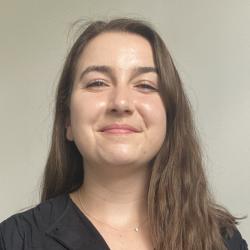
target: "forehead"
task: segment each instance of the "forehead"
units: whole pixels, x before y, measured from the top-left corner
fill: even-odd
[[[92,64],[97,64],[113,66],[123,68],[129,68],[139,66],[154,66],[153,52],[150,44],[148,40],[141,36],[136,34],[124,32],[105,32],[98,35],[94,38],[86,45],[79,58],[78,65],[80,68],[84,68]]]

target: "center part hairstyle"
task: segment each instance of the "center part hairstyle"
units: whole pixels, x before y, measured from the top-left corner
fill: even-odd
[[[236,219],[223,208],[215,204],[209,192],[206,177],[204,172],[201,151],[193,122],[190,105],[183,89],[182,83],[169,52],[159,34],[147,22],[128,18],[122,18],[109,21],[95,21],[83,26],[83,30],[73,45],[66,59],[59,82],[56,95],[55,115],[54,119],[52,139],[41,188],[41,201],[45,201],[56,196],[77,190],[83,182],[84,174],[83,157],[78,150],[74,142],[66,140],[66,125],[70,115],[70,100],[78,61],[82,52],[91,39],[105,32],[125,32],[139,35],[146,39],[151,45],[159,79],[159,91],[165,107],[167,120],[167,133],[161,149],[151,162],[151,175],[148,193],[148,213],[153,244],[156,250],[225,250],[223,239],[232,233],[235,228]]]

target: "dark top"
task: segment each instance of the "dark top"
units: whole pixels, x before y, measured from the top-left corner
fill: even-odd
[[[26,250],[30,249],[43,250],[61,250],[65,249],[74,250],[109,250],[109,247],[101,235],[89,220],[80,210],[71,199],[68,194],[65,194],[49,200],[40,204],[33,208],[21,213],[12,216],[0,224],[0,250]],[[225,244],[229,250],[247,250],[247,245],[237,230],[230,239],[225,240]]]

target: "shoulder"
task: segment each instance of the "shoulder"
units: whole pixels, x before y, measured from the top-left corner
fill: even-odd
[[[239,231],[238,230],[234,230],[232,234],[230,236],[228,235],[224,235],[224,238],[225,244],[228,250],[248,250],[248,247],[246,242],[242,237]]]
[[[0,249],[22,249],[22,245],[27,235],[34,231],[38,231],[42,232],[46,230],[49,226],[55,222],[66,209],[68,201],[67,199],[67,195],[62,195],[46,201],[39,204],[35,207],[23,212],[15,214],[0,223]]]

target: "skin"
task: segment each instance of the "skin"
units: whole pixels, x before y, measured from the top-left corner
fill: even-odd
[[[147,217],[147,191],[150,175],[150,162],[160,149],[166,135],[166,112],[158,88],[158,76],[156,72],[135,73],[135,68],[142,67],[155,68],[152,49],[149,42],[139,35],[121,32],[106,32],[92,39],[85,48],[79,59],[71,98],[70,109],[71,113],[67,126],[67,139],[75,142],[84,160],[84,171],[85,175],[83,184],[80,190],[80,195],[84,205],[85,213],[91,211],[89,218],[101,233],[112,249],[133,249],[150,249],[151,245],[146,227],[138,233],[128,230],[145,221]],[[103,126],[114,124],[127,124],[133,126],[136,130],[117,129],[102,131]],[[106,66],[105,71],[99,69],[82,74],[88,67],[93,66]],[[82,209],[79,203],[79,190],[70,195],[73,201]],[[137,241],[132,241],[135,236]]]

